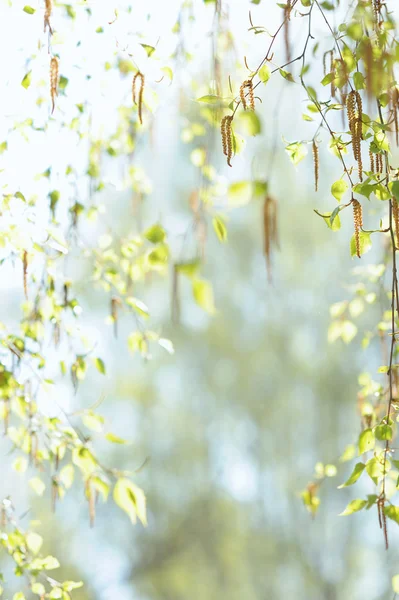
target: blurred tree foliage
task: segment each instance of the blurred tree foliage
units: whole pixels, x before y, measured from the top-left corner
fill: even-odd
[[[386,522],[399,522],[399,508],[395,503],[399,477],[399,461],[395,460],[396,414],[398,408],[397,343],[399,300],[396,260],[399,225],[399,177],[394,146],[398,144],[399,93],[396,78],[399,50],[394,7],[377,0],[338,1],[290,0],[285,3],[174,0],[168,8],[154,0],[142,7],[123,1],[102,3],[46,1],[28,4],[4,0],[0,6],[0,47],[6,57],[1,80],[4,115],[0,123],[1,230],[0,255],[4,296],[0,326],[0,416],[3,424],[5,467],[1,512],[2,576],[0,595],[10,599],[44,598],[241,599],[297,597],[320,599],[379,598],[399,592],[399,576],[394,575],[395,546],[387,559],[382,551],[397,534]],[[350,273],[349,258],[363,259]],[[343,294],[335,288],[348,280]]]

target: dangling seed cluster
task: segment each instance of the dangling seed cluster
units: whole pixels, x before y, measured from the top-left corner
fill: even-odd
[[[362,103],[360,95],[358,91],[352,90],[348,95],[346,101],[348,119],[350,132],[352,137],[352,143],[353,155],[358,164],[359,181],[363,181],[362,172],[363,170],[361,152],[362,126]]]
[[[371,148],[371,144],[370,143],[369,150],[370,167],[370,171],[373,173],[375,172],[375,168],[374,153],[373,153]]]
[[[377,153],[379,154],[376,154],[376,170],[375,168],[376,173],[381,174],[383,173],[383,157],[381,153]]]
[[[382,3],[382,1],[380,0],[372,0],[373,11],[377,27],[379,24],[380,14]]]
[[[316,193],[318,191],[319,171],[319,153],[318,146],[315,140],[313,140],[312,149],[314,165],[314,173],[315,189]]]
[[[241,84],[240,91],[240,99],[244,110],[248,109],[247,108],[247,101],[246,96],[248,93],[248,100],[250,109],[254,111],[255,109],[255,105],[253,87],[253,83],[252,79],[248,79]]]
[[[362,214],[362,207],[360,203],[354,198],[352,201],[353,210],[354,230],[355,239],[356,253],[359,258],[361,257],[360,240],[360,231],[363,225]]]
[[[52,14],[53,4],[53,0],[45,0],[45,4],[44,23],[44,31],[45,33],[48,28],[50,34],[53,34],[50,22],[50,19]]]
[[[141,125],[142,123],[142,117],[143,97],[145,82],[145,78],[144,74],[138,71],[133,77],[132,88],[132,95],[133,103],[138,106],[138,114]],[[138,99],[136,99],[136,85],[137,79],[140,79],[140,86],[138,94]]]
[[[267,269],[269,280],[271,280],[272,267],[271,262],[271,256],[273,247],[278,247],[277,218],[277,203],[270,195],[265,198],[263,209],[263,222],[264,244],[264,252],[266,260]]]
[[[399,132],[398,113],[399,97],[399,93],[397,88],[396,86],[392,89],[391,96],[391,106],[393,114],[394,125],[396,145],[399,146]]]
[[[289,26],[292,8],[292,4],[291,0],[287,0],[284,10],[284,14],[285,18],[284,23],[284,39],[286,54],[286,60],[288,63],[291,59],[290,33],[290,26]]]
[[[52,113],[54,112],[55,106],[55,99],[58,94],[59,72],[59,62],[57,57],[52,57],[50,63],[50,87],[52,106]]]
[[[228,116],[223,117],[221,123],[221,131],[223,152],[227,159],[227,163],[231,168],[232,148],[232,134],[231,125],[233,118],[231,115],[226,115]]]
[[[24,294],[27,301],[28,299],[28,287],[27,283],[28,271],[28,254],[26,250],[24,250],[22,259],[23,263],[23,284]]]
[[[392,202],[392,210],[395,226],[397,243],[396,241],[396,244],[399,249],[399,209],[398,202],[394,197],[391,202]]]

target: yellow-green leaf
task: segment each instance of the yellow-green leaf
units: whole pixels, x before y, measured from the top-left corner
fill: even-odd
[[[120,478],[115,485],[113,493],[113,497],[116,504],[127,513],[133,525],[137,522],[137,518],[141,521],[143,525],[147,525],[146,512],[146,499],[143,491],[127,478]]]
[[[352,514],[361,510],[366,506],[367,502],[366,500],[355,499],[350,502],[342,513],[340,513],[340,516],[346,516]]]
[[[193,295],[196,302],[201,308],[210,314],[215,314],[215,309],[213,293],[213,289],[211,283],[205,280],[201,279],[195,279],[193,282]]]

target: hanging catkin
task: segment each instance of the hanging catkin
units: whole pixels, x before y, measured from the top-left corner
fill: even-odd
[[[396,245],[398,249],[399,247],[399,210],[398,201],[394,198],[391,200],[392,204],[392,211],[395,225],[396,237]]]
[[[255,105],[253,87],[253,83],[252,79],[247,79],[249,80],[244,81],[240,87],[240,98],[242,106],[245,111],[247,108],[247,101],[246,97],[248,94],[248,101],[250,109],[254,111],[255,109]]]
[[[145,78],[144,74],[139,71],[133,76],[132,89],[132,95],[133,103],[138,106],[138,114],[141,125],[142,123],[142,115],[143,101],[143,97],[145,82]],[[140,80],[140,85],[138,95],[137,99],[136,87],[136,83],[139,78]]]
[[[50,20],[52,13],[53,5],[53,1],[51,0],[45,0],[45,4],[44,23],[44,31],[45,33],[48,28],[50,34],[52,34],[52,30],[50,22]]]
[[[358,164],[359,179],[361,182],[363,178],[362,175],[363,169],[361,151],[362,127],[362,101],[358,91],[353,90],[347,95],[346,103],[349,126],[352,139],[352,148],[354,157]]]
[[[355,241],[356,253],[359,258],[361,257],[360,236],[360,232],[363,225],[362,214],[362,207],[360,203],[355,199],[352,200],[353,211],[354,231]]]
[[[319,171],[319,153],[318,146],[315,140],[313,140],[312,147],[313,158],[314,164],[314,175],[315,189],[316,193],[318,191]]]
[[[233,118],[231,115],[226,115],[228,116],[223,117],[221,123],[221,132],[223,152],[227,159],[227,163],[231,168],[232,149],[233,145],[232,144],[232,134],[231,125]]]
[[[269,194],[265,199],[263,209],[263,223],[264,245],[264,251],[269,281],[271,280],[272,271],[271,256],[273,247],[278,247],[277,218],[277,203]]]
[[[55,107],[55,99],[58,94],[59,72],[59,62],[57,57],[52,57],[50,63],[50,89],[52,105],[52,109],[51,113],[53,114]]]

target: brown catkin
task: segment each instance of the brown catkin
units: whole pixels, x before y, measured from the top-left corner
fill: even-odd
[[[371,144],[369,148],[370,167],[370,170],[373,174],[375,171],[375,165],[374,158],[374,154],[371,149]]]
[[[333,49],[330,53],[330,72],[333,73],[334,76],[331,82],[331,89],[330,87],[331,92],[331,96],[332,98],[335,97],[336,91],[335,82],[334,84],[335,72],[335,65]]]
[[[22,261],[23,263],[23,284],[24,294],[27,301],[28,299],[28,286],[27,282],[28,272],[28,254],[26,250],[24,250],[23,255]]]
[[[319,153],[318,146],[315,140],[313,140],[312,147],[313,158],[314,166],[314,175],[315,189],[316,193],[318,191],[319,169]]]
[[[240,91],[240,100],[245,111],[247,107],[246,95],[248,95],[249,108],[254,111],[255,109],[255,105],[253,87],[253,83],[252,79],[248,79],[241,84]]]
[[[233,148],[232,141],[232,134],[231,125],[233,118],[230,114],[222,118],[221,125],[222,145],[224,154],[227,158],[227,163],[231,168],[232,148]]]
[[[398,107],[399,97],[398,88],[394,87],[391,94],[391,109],[392,107],[394,125],[395,137],[396,145],[399,146],[399,134],[398,111]]]
[[[363,169],[361,153],[362,125],[362,101],[360,95],[357,91],[352,90],[348,95],[346,99],[346,103],[349,126],[352,139],[352,148],[354,157],[358,164],[359,180],[362,181],[362,173]]]
[[[220,127],[221,131],[222,143],[223,153],[226,157],[227,155],[227,141],[226,126],[226,122],[227,116],[226,116],[222,118]]]
[[[383,160],[381,152],[376,155],[376,172],[380,174],[383,172]]]
[[[266,259],[266,263],[269,281],[271,280],[271,257],[273,246],[278,247],[277,220],[277,202],[270,196],[266,196],[263,208],[263,223],[264,245],[264,252]]]
[[[291,61],[291,56],[290,33],[290,20],[292,7],[291,0],[287,0],[284,10],[284,14],[285,18],[284,23],[284,39],[286,55],[286,61],[289,62]]]
[[[133,103],[138,106],[138,114],[141,125],[142,123],[142,117],[143,97],[145,82],[145,78],[144,74],[139,71],[133,76],[132,89],[132,95]],[[140,79],[140,86],[138,94],[138,98],[137,100],[136,85],[137,79]]]
[[[50,89],[52,105],[52,115],[55,108],[55,99],[58,94],[59,72],[59,61],[57,57],[52,57],[50,63]]]
[[[355,239],[356,253],[359,258],[361,257],[360,238],[360,231],[363,225],[362,214],[362,207],[360,203],[355,199],[352,200],[353,209],[354,231]]]
[[[399,209],[398,202],[394,197],[391,202],[392,202],[392,211],[395,225],[396,237],[397,241],[396,244],[399,249]]]
[[[48,27],[48,29],[50,34],[53,34],[50,22],[50,19],[52,14],[53,4],[53,0],[45,0],[45,4],[44,23],[44,31],[45,33]]]
[[[240,98],[243,109],[246,110],[247,106],[246,102],[245,85],[246,82],[243,82],[240,87]]]

